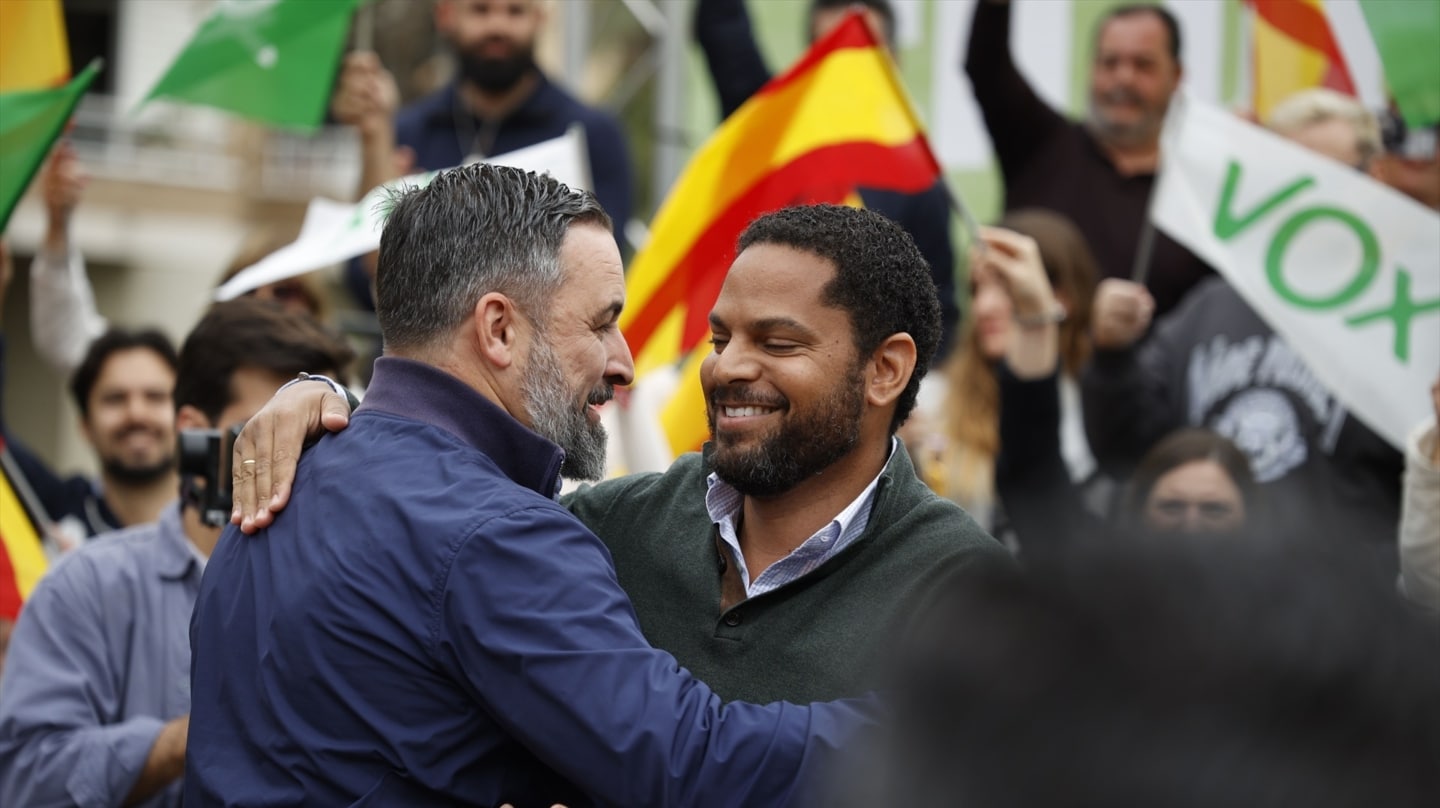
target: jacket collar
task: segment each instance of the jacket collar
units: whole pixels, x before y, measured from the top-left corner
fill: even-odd
[[[380,357],[375,363],[372,381],[356,413],[375,411],[422,422],[443,430],[490,457],[510,480],[553,499],[558,493],[563,452],[557,445],[526,428],[505,410],[455,377],[437,368],[417,361],[396,357]]]

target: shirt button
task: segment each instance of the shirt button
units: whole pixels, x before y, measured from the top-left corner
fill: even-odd
[[[723,621],[727,626],[734,627],[738,626],[742,622],[740,613],[733,611],[728,613],[724,616]]]

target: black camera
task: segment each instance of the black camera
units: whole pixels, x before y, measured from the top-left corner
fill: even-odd
[[[232,446],[243,425],[237,424],[225,430],[211,429],[192,429],[179,431],[179,467],[182,503],[196,508],[204,524],[215,527],[228,524],[232,505]]]

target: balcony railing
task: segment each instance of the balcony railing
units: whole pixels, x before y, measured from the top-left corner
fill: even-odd
[[[359,175],[359,147],[353,131],[343,127],[324,127],[312,136],[260,129],[211,109],[158,103],[137,113],[121,105],[112,96],[86,95],[76,113],[69,136],[90,175],[105,179],[247,195],[259,199],[303,200],[318,195],[346,198],[353,194]]]

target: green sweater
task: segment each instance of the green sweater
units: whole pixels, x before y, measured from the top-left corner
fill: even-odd
[[[620,582],[633,602],[643,631],[653,645],[668,651],[724,699],[764,703],[780,700],[805,703],[859,695],[879,686],[887,644],[898,622],[931,585],[958,567],[990,562],[1010,564],[1009,554],[959,507],[935,495],[917,477],[905,448],[899,445],[880,477],[867,527],[858,539],[807,575],[721,611],[722,555],[716,544],[717,532],[705,506],[709,465],[699,453],[683,455],[665,472],[632,475],[581,489],[564,500],[569,508],[610,547]]]

